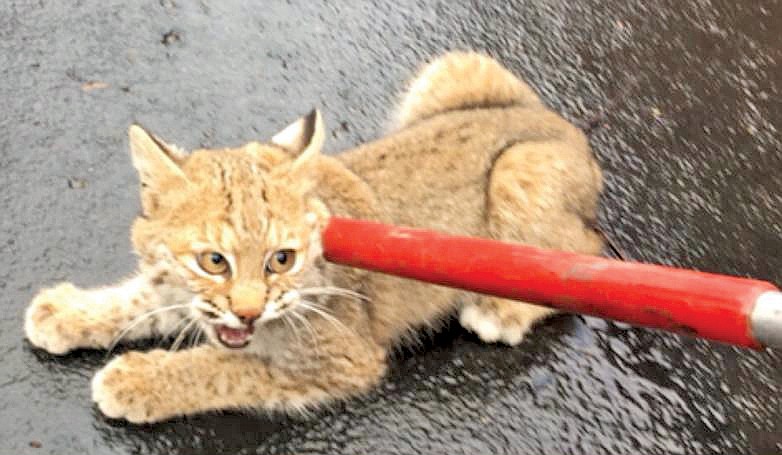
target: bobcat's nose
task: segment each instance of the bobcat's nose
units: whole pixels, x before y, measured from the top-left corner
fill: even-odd
[[[250,324],[262,314],[266,300],[266,287],[261,283],[239,283],[234,285],[230,293],[231,301],[231,311],[244,322]]]

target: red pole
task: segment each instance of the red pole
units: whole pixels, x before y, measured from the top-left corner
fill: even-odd
[[[557,308],[565,311],[621,321],[640,326],[660,329],[752,348],[782,347],[782,293],[771,283],[755,280],[549,250],[492,240],[448,235],[431,231],[393,226],[372,222],[333,218],[322,235],[325,258],[332,262],[418,280]]]

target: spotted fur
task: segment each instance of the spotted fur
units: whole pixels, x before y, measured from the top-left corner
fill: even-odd
[[[594,217],[602,177],[582,133],[542,104],[532,90],[491,58],[471,53],[449,53],[426,66],[412,83],[395,116],[396,131],[379,140],[335,156],[320,155],[324,129],[318,112],[298,120],[267,143],[254,142],[234,149],[196,150],[188,155],[134,125],[129,132],[133,162],[140,176],[143,213],[132,225],[132,241],[139,258],[138,275],[115,286],[101,289],[81,289],[67,283],[39,292],[26,312],[25,331],[33,345],[59,355],[78,348],[111,348],[114,342],[173,335],[176,347],[193,342],[187,349],[131,352],[117,356],[93,377],[93,399],[106,416],[141,423],[221,409],[256,409],[300,411],[368,390],[384,375],[388,350],[422,325],[434,325],[438,319],[461,306],[460,322],[485,340],[518,344],[531,325],[552,312],[541,307],[474,295],[330,264],[323,260],[319,234],[330,216],[337,215],[488,237],[593,254],[601,250],[600,238],[588,227]],[[268,260],[280,248],[295,251],[296,262],[288,273],[269,273]],[[231,272],[214,276],[198,264],[208,252],[220,252]],[[237,337],[248,344],[229,348],[225,344]],[[194,343],[201,333],[206,342]]]

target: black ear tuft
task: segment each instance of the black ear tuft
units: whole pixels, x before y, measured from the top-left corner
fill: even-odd
[[[304,117],[304,127],[303,136],[312,139],[315,133],[319,113],[318,113],[317,109],[314,109]]]

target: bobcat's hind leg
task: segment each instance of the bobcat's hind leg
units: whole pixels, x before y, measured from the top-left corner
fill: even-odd
[[[585,141],[574,135],[571,141],[542,142],[518,144],[505,151],[497,161],[490,177],[488,201],[489,235],[500,240],[519,242],[541,247],[590,254],[600,254],[603,245],[601,237],[588,225],[595,215],[601,184],[601,173],[592,159]],[[529,329],[537,322],[556,312],[549,308],[503,299],[480,296],[476,301],[465,303],[461,309],[460,322],[466,328],[476,333],[486,342],[500,341],[512,345],[518,344]]]
[[[535,323],[556,312],[554,309],[494,297],[480,296],[477,301],[465,303],[460,310],[459,319],[461,326],[477,334],[481,340],[488,343],[501,342],[513,346],[519,344],[525,335]]]

